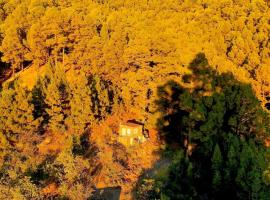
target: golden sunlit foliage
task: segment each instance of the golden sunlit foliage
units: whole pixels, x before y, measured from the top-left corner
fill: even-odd
[[[1,47],[3,54],[2,60],[13,64],[13,68],[21,68],[30,64],[41,66],[45,64],[51,59],[63,63],[66,69],[73,68],[85,68],[93,74],[97,73],[125,86],[140,84],[144,82],[145,87],[135,91],[129,87],[124,89],[126,98],[130,98],[137,102],[146,101],[142,99],[135,100],[140,92],[140,98],[145,98],[148,88],[152,89],[156,86],[152,80],[155,76],[155,83],[159,83],[169,76],[183,75],[187,70],[187,65],[197,52],[204,51],[211,65],[221,72],[232,71],[240,80],[251,82],[256,90],[259,98],[266,104],[269,93],[262,87],[257,87],[262,81],[266,82],[269,65],[270,44],[269,43],[270,15],[268,2],[263,0],[242,1],[224,0],[220,1],[204,0],[193,1],[189,0],[182,1],[170,0],[165,2],[158,0],[123,1],[106,0],[102,1],[85,1],[81,0],[63,1],[42,1],[28,0],[14,1],[2,0],[3,9],[2,20],[2,32],[3,39]],[[124,79],[131,76],[135,78]]]
[[[154,153],[160,145],[149,141],[146,146],[127,150],[117,142],[117,125],[122,121],[135,118],[145,124],[145,130],[155,130],[158,116],[156,101],[158,99],[157,88],[171,80],[179,81],[184,76],[192,73],[188,67],[193,58],[200,52],[204,52],[210,66],[219,74],[230,71],[239,81],[251,84],[256,95],[261,102],[262,107],[270,109],[270,21],[269,0],[139,0],[135,1],[127,0],[0,0],[0,68],[9,68],[14,76],[2,84],[0,96],[0,199],[87,199],[93,190],[93,186],[98,183],[105,184],[124,185],[125,181],[134,185],[143,169],[150,167],[157,157]],[[189,83],[179,83],[187,88],[199,87],[202,82],[196,81]],[[211,86],[208,82],[204,87],[204,96],[211,96]],[[216,87],[214,91],[218,93],[223,89]],[[131,186],[127,190],[130,195]]]

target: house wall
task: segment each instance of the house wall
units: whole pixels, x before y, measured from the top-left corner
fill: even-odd
[[[132,127],[120,125],[119,130],[119,135],[122,136],[128,136],[137,135],[141,135],[142,133],[142,127]]]
[[[126,146],[130,146],[134,144],[132,143],[134,143],[133,138],[129,137],[119,137],[118,141],[124,145]],[[132,138],[132,142],[131,140]]]
[[[145,139],[142,133],[142,127],[138,126],[139,127],[133,127],[124,125],[120,125],[119,130],[119,137],[118,141],[121,143],[126,146],[130,146],[134,145],[136,139],[139,143],[143,143],[145,140]]]

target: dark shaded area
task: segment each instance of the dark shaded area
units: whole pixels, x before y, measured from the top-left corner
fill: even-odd
[[[128,168],[129,165],[128,162],[129,161],[127,149],[126,148],[123,144],[117,142],[112,145],[112,146],[114,150],[113,153],[113,161],[120,164],[121,165],[125,168]]]
[[[158,63],[153,61],[150,61],[149,64],[150,67],[152,68],[158,65]]]
[[[28,172],[27,176],[28,174],[31,178],[31,180],[34,184],[38,185],[41,185],[41,183],[49,179],[50,177],[50,175],[45,171],[44,170],[42,167],[42,165],[40,165],[36,171],[32,172]]]
[[[157,173],[147,177],[145,172],[136,190],[137,199],[157,199],[161,198],[178,200],[193,199],[203,200],[210,199],[267,199],[270,194],[270,187],[264,183],[263,173],[267,166],[265,141],[269,136],[270,120],[268,114],[263,110],[250,85],[242,83],[236,80],[231,73],[219,74],[211,68],[204,54],[200,52],[190,64],[192,74],[184,76],[182,81],[169,81],[158,88],[157,111],[161,114],[156,124],[159,132],[167,147],[164,154],[172,160],[165,175]]]
[[[101,188],[97,189],[93,192],[93,196],[89,199],[92,200],[120,200],[121,187],[119,186],[117,187],[113,187]]]
[[[55,161],[55,156],[48,156],[45,161],[38,165],[36,170],[29,169],[29,171],[27,171],[26,175],[29,176],[31,181],[35,184],[39,186],[42,186],[49,182],[52,182],[57,180],[56,176],[55,176],[50,172],[48,172],[45,168],[46,164],[49,163],[53,163],[54,159]]]
[[[270,103],[266,103],[265,106],[269,111],[270,109]]]
[[[267,95],[266,98],[265,98],[267,102],[265,105],[266,109],[268,109],[270,112],[270,93],[267,93],[268,97]]]
[[[179,104],[181,103],[180,96],[181,95],[188,95],[188,93],[175,82],[173,81],[169,81],[162,87],[158,88],[158,94],[161,98],[156,102],[159,106],[159,111],[164,113],[163,117],[158,119],[157,127],[160,131],[161,137],[162,138],[169,144],[170,144],[174,142],[180,143],[178,142],[183,141],[186,136],[182,134],[184,126],[183,125],[184,121],[184,116],[188,116],[188,108],[184,109],[179,108]],[[171,137],[166,137],[169,133]],[[170,92],[172,95],[168,98]],[[166,122],[169,125],[165,125]],[[184,144],[180,145],[184,146]]]
[[[101,31],[103,26],[104,25],[100,24],[96,26],[96,30],[99,36],[101,36]]]
[[[29,61],[25,60],[24,62],[23,60],[22,67],[24,69],[30,66],[31,64],[32,66],[33,61]]]
[[[12,69],[10,68],[10,64],[5,63],[0,61],[0,87],[1,87],[3,82],[10,78],[12,75]],[[2,57],[2,53],[0,51],[0,58]]]
[[[127,123],[131,123],[144,126],[144,123],[139,121],[135,119],[130,119],[132,120],[128,120]]]
[[[91,148],[92,152],[89,152],[91,145],[89,138],[89,130],[87,130],[82,135],[75,137],[74,135],[73,140],[73,147],[72,151],[73,155],[78,155],[88,157],[89,155],[90,154],[91,154],[98,150],[94,150],[94,148]]]
[[[133,198],[136,199],[145,200],[149,200],[160,199],[160,194],[155,191],[155,183],[153,180],[158,177],[157,176],[157,175],[160,171],[168,169],[169,167],[172,163],[172,158],[168,155],[163,155],[161,159],[157,160],[150,169],[143,170],[138,180],[138,181],[133,189]],[[163,152],[155,152],[159,154]]]
[[[105,80],[97,76],[89,76],[88,79],[88,83],[90,86],[92,93],[92,103],[93,101],[92,110],[94,114],[95,112],[95,118],[99,119],[100,120],[104,118],[104,113],[111,114],[114,102],[115,101],[119,102],[120,101],[121,101],[118,97],[116,90],[112,87],[112,82],[108,80]],[[106,98],[103,97],[105,96]]]

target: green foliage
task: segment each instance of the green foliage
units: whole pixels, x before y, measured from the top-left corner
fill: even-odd
[[[211,162],[212,162],[213,178],[213,183],[212,181],[213,187],[213,188],[217,188],[221,187],[222,182],[221,177],[222,161],[223,161],[219,146],[217,145],[219,144],[216,144],[213,155]]]
[[[172,166],[169,178],[164,182],[168,185],[160,189],[167,196],[172,199],[199,199],[203,198],[212,199],[224,199],[224,197],[232,199],[267,199],[270,189],[264,181],[264,176],[267,166],[265,141],[269,136],[269,117],[262,109],[250,86],[249,85],[237,82],[231,74],[225,74],[219,75],[209,68],[207,60],[203,54],[199,54],[190,66],[192,74],[184,77],[186,86],[193,85],[192,89],[187,89],[175,82],[170,82],[159,88],[159,94],[160,98],[157,102],[161,117],[158,125],[165,138],[170,143],[177,143],[184,153],[178,163]]]
[[[169,175],[168,180],[166,180],[164,185],[162,189],[161,187],[161,192],[166,198],[171,199],[193,199],[197,197],[197,191],[196,191],[194,174],[196,173],[193,164],[185,154],[181,151],[176,153],[173,164],[170,167],[170,171]]]
[[[159,196],[158,192],[156,191],[155,190],[156,188],[155,183],[156,185],[155,180],[151,179],[144,179],[137,191],[137,195],[136,193],[138,199],[143,200],[150,200],[154,199],[153,200],[158,198]]]

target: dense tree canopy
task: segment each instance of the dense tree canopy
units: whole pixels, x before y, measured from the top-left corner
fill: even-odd
[[[269,144],[269,119],[267,111],[270,107],[270,23],[269,0],[136,0],[0,0],[0,144],[0,199],[88,199],[96,183],[120,185],[127,185],[137,179],[145,168],[149,168],[158,148],[162,147],[159,142],[153,142],[150,133],[158,131],[167,144],[176,148],[173,162],[167,172],[168,176],[164,179],[145,181],[145,188],[140,188],[140,193],[146,195],[140,199],[162,198],[177,199],[221,199],[229,193],[232,199],[266,199],[270,188],[265,184],[270,182],[267,148]],[[144,123],[144,133],[150,137],[147,144],[128,149],[117,142],[118,124],[131,119]],[[159,191],[144,192],[146,188],[155,189]],[[133,185],[124,194],[131,193]],[[197,55],[196,59],[191,61]]]
[[[1,33],[3,39],[1,43],[2,60],[12,64],[13,69],[19,69],[29,65],[42,66],[52,59],[63,63],[66,68],[86,68],[89,72],[105,76],[112,81],[122,85],[127,99],[131,96],[130,104],[138,106],[142,103],[146,104],[147,89],[155,90],[156,85],[152,82],[159,83],[186,73],[189,62],[200,51],[205,52],[211,65],[221,72],[231,71],[239,80],[251,82],[259,99],[265,104],[269,101],[269,82],[267,76],[270,62],[269,57],[270,50],[268,33],[270,29],[269,18],[269,4],[266,0],[238,1],[229,0],[215,1],[211,0],[183,1],[170,0],[165,2],[158,0],[141,0],[136,2],[119,0],[93,1],[74,0],[70,1],[50,0],[41,1],[31,0],[1,0]],[[143,82],[145,86],[137,88]],[[126,78],[134,75],[134,79]]]
[[[193,74],[184,77],[184,86],[178,83],[173,81],[159,88],[158,93],[160,98],[157,102],[158,106],[158,110],[161,114],[158,125],[163,136],[169,144],[176,143],[178,146],[174,163],[170,166],[168,177],[161,189],[162,194],[170,199],[267,199],[269,196],[270,188],[264,180],[268,161],[266,155],[269,154],[264,143],[269,136],[269,128],[270,119],[267,114],[261,107],[259,101],[253,93],[250,85],[238,82],[231,74],[223,74],[219,75],[209,67],[208,62],[203,54],[198,54],[194,61],[190,65]]]

